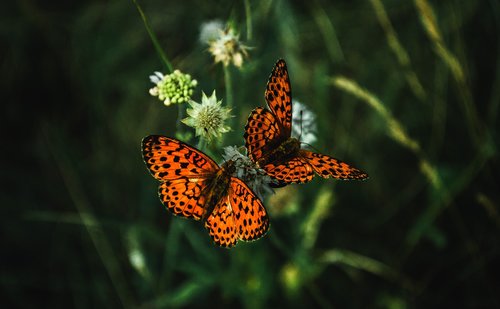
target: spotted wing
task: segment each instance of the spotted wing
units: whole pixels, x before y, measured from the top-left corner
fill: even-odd
[[[230,206],[234,215],[234,222],[238,239],[245,241],[250,241],[258,239],[264,235],[269,230],[269,219],[265,208],[260,200],[244,182],[237,178],[232,177],[231,184],[231,188],[229,196]]]
[[[232,247],[236,244],[238,240],[249,241],[255,240],[263,236],[269,230],[269,220],[265,209],[262,203],[248,187],[245,183],[236,177],[232,177],[231,182],[231,188],[229,194],[220,201],[206,221],[205,225],[210,235],[216,244],[222,247]]]
[[[298,183],[305,183],[310,181],[313,179],[314,173],[312,166],[305,159],[301,157],[296,157],[281,163],[269,163],[262,168],[272,177],[278,180],[280,185],[278,186],[283,186],[283,184]]]
[[[144,138],[142,142],[142,152],[144,161],[153,177],[161,181],[183,177],[194,177],[203,178],[213,174],[219,169],[218,165],[204,153],[176,139],[158,135],[151,135]]]
[[[229,248],[234,246],[238,240],[233,212],[229,205],[229,197],[227,196],[222,199],[214,209],[212,213],[205,222],[205,227],[216,244],[220,246]]]
[[[244,137],[245,141],[245,145],[248,151],[248,155],[252,161],[256,162],[267,154],[273,149],[280,145],[286,137],[281,134],[280,128],[273,114],[260,106],[252,111],[248,119],[245,129]]]
[[[200,178],[189,178],[184,176],[176,179],[167,180],[161,183],[159,187],[159,196],[161,201],[165,206],[168,209],[175,215],[200,220],[204,215],[206,210],[205,203],[205,195],[203,191],[206,187],[205,180]]]
[[[152,135],[143,139],[142,144],[142,150],[143,158],[149,171],[157,180],[161,181],[159,188],[159,196],[161,201],[173,214],[184,217],[199,220],[204,216],[206,211],[205,202],[205,198],[206,194],[203,193],[207,186],[206,181],[219,170],[219,166],[211,159],[207,155],[180,141],[172,138],[156,135]]]
[[[346,163],[339,160],[326,155],[320,154],[305,150],[300,150],[300,157],[306,160],[307,162],[317,174],[324,178],[329,178],[330,176],[337,179],[349,180],[354,179],[360,180],[369,178],[365,172],[353,167]]]
[[[268,106],[271,111],[276,117],[281,129],[283,136],[287,137],[291,137],[292,111],[292,106],[291,87],[286,64],[284,60],[280,59],[276,63],[270,76],[266,87],[265,96]]]

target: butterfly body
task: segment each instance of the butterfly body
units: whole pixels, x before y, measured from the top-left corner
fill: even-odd
[[[269,151],[269,153],[262,157],[256,162],[259,167],[263,167],[270,163],[285,162],[293,158],[298,156],[300,151],[300,142],[297,138],[290,137],[283,142],[275,148]]]
[[[280,184],[299,183],[304,183],[312,180],[315,173],[324,178],[333,177],[339,179],[366,179],[368,175],[344,162],[329,156],[302,149],[298,139],[291,137],[292,119],[292,102],[290,81],[285,61],[280,58],[275,65],[267,84],[265,95],[268,108],[258,107],[251,112],[246,125],[244,137],[248,155],[259,167],[265,170],[268,175],[277,180]]]
[[[204,153],[176,139],[158,135],[152,135],[143,139],[142,146],[143,159],[152,176],[161,182],[158,190],[160,199],[167,209],[175,215],[196,220],[201,220],[216,244],[222,247],[233,247],[239,240],[248,241],[255,240],[263,236],[269,230],[269,220],[264,206],[251,189],[240,179],[232,176],[235,170],[234,161],[228,161],[220,166]]]
[[[216,206],[220,203],[221,199],[228,195],[230,188],[231,181],[232,175],[234,171],[234,161],[226,161],[216,173],[213,178],[206,179],[206,187],[202,193],[206,202],[205,203],[205,210],[204,214],[201,219],[204,223]]]

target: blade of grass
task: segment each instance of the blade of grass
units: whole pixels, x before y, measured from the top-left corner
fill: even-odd
[[[452,205],[454,197],[465,188],[475,179],[476,174],[480,172],[487,161],[495,154],[495,150],[488,145],[485,145],[479,149],[474,159],[455,179],[446,189],[440,190],[429,206],[426,209],[417,219],[415,223],[410,230],[407,236],[407,243],[409,246],[408,250],[414,249],[414,247],[422,237],[426,230],[447,207]]]
[[[302,224],[301,228],[303,233],[302,248],[309,249],[313,248],[318,235],[321,224],[325,219],[328,215],[331,209],[335,203],[335,198],[333,192],[333,185],[329,184],[322,186],[315,201],[314,206],[308,217]]]
[[[496,224],[497,228],[499,228],[500,230],[500,214],[498,208],[499,208],[488,196],[483,193],[479,193],[476,197],[477,202],[484,208],[489,218]]]
[[[400,122],[392,116],[392,114],[378,98],[367,90],[362,88],[354,81],[341,76],[332,79],[333,85],[353,95],[366,103],[376,111],[383,120],[386,125],[386,129],[390,137],[396,141],[397,143],[413,152],[419,160],[419,167],[420,171],[425,177],[436,193],[440,198],[436,199],[436,205],[440,208],[443,203],[450,199],[448,192],[444,185],[438,172],[435,166],[430,163],[423,152],[418,142],[410,137]],[[428,223],[432,223],[436,216],[432,215]],[[430,206],[425,213],[429,213],[434,207]],[[414,246],[415,242],[410,242],[410,246]],[[416,239],[420,239],[420,233]]]
[[[494,128],[497,120],[500,103],[500,61],[497,60],[496,63],[495,75],[495,79],[491,86],[492,92],[490,99],[488,110],[488,121],[489,127]],[[498,1],[493,0],[489,2],[492,7],[492,12],[495,21],[495,25],[494,33],[500,33],[500,5]],[[496,40],[496,50],[500,50],[500,40]]]
[[[318,258],[318,262],[325,264],[336,264],[349,266],[355,269],[365,271],[388,280],[400,283],[405,288],[409,290],[414,290],[414,284],[408,279],[400,274],[399,272],[385,264],[372,258],[348,250],[340,249],[331,249],[322,253]]]
[[[419,143],[415,140],[409,137],[401,124],[392,116],[390,112],[382,103],[379,99],[365,89],[361,88],[355,81],[342,76],[338,76],[331,79],[331,83],[338,88],[351,94],[360,99],[371,107],[381,116],[385,123],[389,136],[393,138],[398,143],[414,152],[416,154],[420,156],[422,155]]]
[[[427,95],[416,74],[412,67],[410,58],[407,52],[399,41],[397,34],[392,25],[383,4],[381,0],[370,0],[376,14],[378,20],[386,35],[387,43],[395,55],[399,63],[404,70],[406,79],[410,87],[414,94],[419,100],[423,101],[426,99]]]
[[[471,139],[475,146],[479,146],[483,138],[484,131],[481,125],[472,97],[464,70],[461,64],[455,55],[449,50],[445,44],[433,10],[430,4],[425,0],[415,0],[415,5],[424,29],[429,39],[433,44],[435,52],[447,66],[450,70],[455,80],[460,95],[462,112],[468,126]],[[453,7],[450,7],[450,12],[453,13]]]
[[[325,11],[321,5],[320,5],[317,0],[313,4],[312,13],[311,13],[313,17],[318,29],[321,33],[331,60],[335,63],[341,62],[345,61],[344,55],[337,36],[334,25]]]
[[[119,260],[115,255],[111,245],[108,240],[97,217],[94,215],[86,195],[80,182],[80,178],[67,157],[61,149],[65,149],[54,140],[58,139],[52,134],[46,124],[41,129],[43,133],[48,150],[49,149],[63,179],[65,185],[83,224],[108,274],[123,307],[128,308],[133,307],[132,294],[127,286],[125,276],[120,267]]]
[[[149,24],[148,20],[137,0],[132,0],[132,1],[135,5],[139,13],[150,38],[156,50],[168,73],[172,73],[173,69],[171,64],[165,54],[154,32],[151,28]]]

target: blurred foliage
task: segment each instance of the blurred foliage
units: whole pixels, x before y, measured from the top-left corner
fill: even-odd
[[[2,249],[0,282],[2,307],[203,307],[207,306],[381,308],[451,307],[472,308],[500,307],[500,279],[493,271],[500,258],[498,159],[500,84],[500,4],[496,1],[371,0],[367,1],[219,1],[138,1],[160,46],[173,68],[190,74],[199,81],[194,100],[215,89],[223,101],[231,97],[234,116],[233,131],[226,137],[225,145],[243,145],[243,128],[250,110],[264,104],[263,91],[275,60],[282,57],[287,61],[295,99],[307,104],[318,116],[318,149],[352,163],[371,174],[365,182],[345,182],[321,179],[280,189],[264,201],[271,218],[271,230],[263,239],[228,250],[215,247],[201,224],[171,216],[157,199],[157,182],[148,174],[140,154],[140,140],[148,134],[176,135],[177,106],[166,107],[149,93],[148,74],[166,69],[133,1],[84,1],[76,2],[22,0],[4,3],[0,20],[3,151],[1,210]],[[241,69],[216,65],[198,37],[201,23],[215,19],[234,24],[251,50]],[[220,160],[221,149],[214,149],[213,156]],[[192,129],[179,126],[186,133]]]

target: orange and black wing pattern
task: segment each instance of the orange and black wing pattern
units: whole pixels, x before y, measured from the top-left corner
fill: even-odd
[[[278,180],[279,186],[281,186],[292,183],[304,183],[308,182],[312,180],[314,176],[314,171],[311,165],[309,164],[307,159],[299,157],[295,157],[285,161],[281,163],[269,163],[262,168],[268,173],[269,177],[270,176],[277,180]]]
[[[284,158],[274,159],[268,159],[278,156],[270,154],[284,147],[287,142],[291,140],[292,108],[291,86],[285,61],[280,58],[275,65],[268,81],[265,93],[265,98],[269,109],[258,107],[252,111],[246,124],[244,138],[249,157],[263,169],[281,185],[293,183],[304,183],[312,180],[315,173],[324,178],[332,177],[338,179],[366,179],[368,175],[344,162],[328,156],[301,149],[299,144],[289,154],[282,150]]]
[[[285,61],[281,59],[276,63],[268,80],[265,92],[265,98],[267,103],[268,109],[260,107],[253,110],[250,115],[246,124],[244,137],[249,156],[255,163],[261,159],[265,159],[268,154],[279,146],[291,136],[292,113],[291,90],[291,86]]]
[[[162,203],[175,215],[198,220],[205,218],[205,226],[215,243],[222,247],[233,247],[240,240],[248,241],[257,239],[263,236],[270,226],[266,211],[261,202],[246,184],[237,178],[228,175],[218,181],[215,176],[222,168],[204,153],[176,139],[158,135],[151,135],[142,140],[142,154],[147,167],[153,177],[160,181],[159,190],[159,196]],[[218,199],[216,205],[206,205],[210,202],[208,198],[214,192],[224,192]],[[219,187],[229,184],[227,190]],[[211,213],[206,212],[211,208]]]
[[[220,168],[215,162],[202,152],[178,140],[164,136],[152,135],[143,139],[142,144],[142,152],[144,161],[152,176],[161,182],[159,188],[159,197],[162,202],[173,214],[184,217],[199,220],[205,215],[205,196],[203,193],[207,186],[208,179],[211,179]]]
[[[368,178],[368,175],[364,172],[344,162],[329,156],[312,152],[311,151],[300,149],[300,157],[309,164],[316,174],[324,178],[332,177],[336,179],[345,180],[363,180]]]
[[[256,163],[263,158],[264,160],[269,153],[288,138],[282,136],[282,132],[274,114],[272,114],[269,110],[259,107],[252,111],[248,119],[245,129],[244,137],[249,158]]]
[[[237,240],[250,241],[256,240],[265,235],[269,228],[269,219],[266,211],[261,201],[244,182],[232,176],[230,192],[226,197],[221,200],[212,213],[205,222],[205,226],[216,244],[223,247],[231,247],[235,245]]]
[[[286,64],[284,60],[280,59],[276,63],[266,86],[265,97],[267,104],[270,110],[275,116],[281,130],[281,134],[286,137],[291,137],[292,113],[292,98],[290,81]]]

